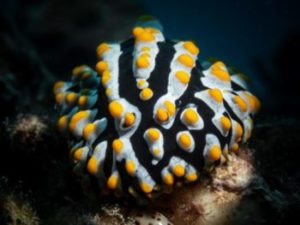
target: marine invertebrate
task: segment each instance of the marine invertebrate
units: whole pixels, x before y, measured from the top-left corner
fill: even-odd
[[[199,48],[191,41],[174,41],[165,38],[161,30],[146,24],[134,28],[132,37],[120,43],[102,43],[96,49],[100,61],[96,64],[96,71],[85,65],[74,68],[71,82],[58,81],[54,87],[55,99],[61,110],[61,115],[58,121],[58,127],[61,132],[70,136],[71,156],[74,162],[74,171],[80,175],[86,186],[94,185],[105,194],[109,189],[117,195],[127,193],[136,197],[141,196],[148,197],[170,189],[177,181],[190,183],[197,181],[204,168],[212,166],[225,159],[230,152],[237,152],[240,145],[249,139],[253,125],[252,119],[260,104],[257,98],[247,91],[245,82],[221,61],[210,62],[203,68],[198,60]]]

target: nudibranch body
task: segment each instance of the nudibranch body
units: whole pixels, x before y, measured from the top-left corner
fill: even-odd
[[[85,65],[77,67],[73,70],[72,82],[57,82],[54,87],[56,101],[61,110],[61,115],[58,121],[58,127],[61,132],[69,136],[71,149],[71,156],[74,163],[74,171],[81,176],[84,184],[94,186],[102,193],[112,192],[117,195],[128,194],[138,197],[150,197],[157,193],[168,191],[177,183],[184,182],[188,183],[197,181],[203,170],[227,159],[230,152],[237,152],[240,145],[249,139],[253,125],[252,119],[260,104],[257,98],[247,91],[245,82],[221,61],[207,63],[204,69],[198,61],[199,49],[192,41],[174,41],[165,38],[161,30],[153,27],[134,27],[132,36],[128,40],[118,43],[102,43],[96,49],[100,61],[96,64],[96,71]]]

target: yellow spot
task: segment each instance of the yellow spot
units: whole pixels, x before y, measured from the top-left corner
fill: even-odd
[[[220,61],[219,61],[215,63],[211,66],[211,70],[212,74],[216,76],[223,81],[230,81],[231,79],[229,74],[224,63]]]
[[[182,64],[190,68],[192,68],[194,65],[194,60],[190,55],[186,54],[183,54],[178,57],[178,61]]]
[[[185,172],[185,167],[179,164],[176,164],[172,169],[173,173],[178,177],[180,177],[184,176]]]
[[[154,35],[152,33],[145,31],[142,32],[137,35],[137,41],[146,41],[146,42],[150,41],[154,41],[155,39]]]
[[[158,109],[156,113],[156,119],[160,122],[166,122],[168,119],[169,118],[168,113],[165,109],[161,108],[158,108]]]
[[[66,126],[68,121],[68,117],[66,116],[61,116],[58,121],[58,128],[60,132],[64,132],[62,131],[64,130]]]
[[[150,99],[153,95],[153,93],[152,89],[148,88],[144,88],[140,93],[140,98],[145,101]]]
[[[137,81],[137,85],[139,88],[143,88],[146,84],[146,80],[145,79],[141,79]]]
[[[237,122],[236,125],[236,139],[238,140],[242,137],[243,133],[243,129],[241,125],[239,125],[241,124]]]
[[[88,66],[85,65],[82,65],[75,67],[72,72],[72,73],[74,76],[78,76],[82,71],[82,70]]]
[[[96,65],[96,70],[98,73],[99,74],[100,74],[106,70],[108,69],[108,63],[105,61],[99,61]]]
[[[92,174],[96,174],[98,168],[97,161],[96,157],[94,156],[92,156],[89,160],[87,164],[87,171]]]
[[[105,52],[111,48],[107,43],[102,43],[99,45],[98,46],[96,50],[97,54],[98,57],[102,57]]]
[[[89,72],[84,72],[81,78],[82,80],[87,78],[91,77],[91,73]]]
[[[123,111],[123,107],[121,103],[117,101],[112,101],[111,103],[110,101],[108,108],[109,106],[109,111],[112,117],[117,118],[118,118],[122,115]]]
[[[191,108],[189,108],[185,110],[184,115],[184,119],[187,124],[191,125],[195,125],[199,120],[199,116],[195,109]]]
[[[187,181],[189,182],[193,182],[197,180],[198,178],[198,176],[196,172],[191,172],[187,174],[186,177]]]
[[[105,91],[106,96],[111,96],[112,92],[112,89],[111,88],[107,88]]]
[[[184,48],[192,54],[194,55],[198,55],[199,53],[199,49],[193,42],[189,41],[188,41],[184,43],[183,46]]]
[[[225,131],[229,131],[231,127],[231,123],[230,119],[226,116],[222,116],[220,120],[222,126]]]
[[[164,103],[165,106],[170,116],[174,115],[176,111],[176,107],[174,103],[168,100],[167,99]]]
[[[209,153],[209,159],[213,161],[216,161],[220,159],[221,155],[221,150],[219,146],[217,145],[213,145],[210,150]]]
[[[86,105],[88,101],[88,97],[86,96],[80,96],[78,102],[78,103],[81,107]]]
[[[78,122],[83,119],[87,118],[89,115],[89,111],[80,111],[76,113],[75,113],[72,117],[69,124],[69,129],[72,131],[74,131],[76,128]]]
[[[151,57],[151,55],[150,54],[146,52],[147,53],[142,53],[140,56],[140,57],[147,58],[147,59]]]
[[[134,174],[136,170],[136,166],[134,162],[131,160],[126,160],[126,162],[125,166],[126,170],[128,173],[128,174],[132,175]]]
[[[62,104],[62,103],[64,99],[65,94],[66,93],[63,92],[59,93],[55,95],[55,99],[57,104]]]
[[[160,31],[152,27],[147,27],[146,26],[145,31],[152,33],[157,33]]]
[[[109,70],[105,70],[102,75],[102,80],[101,81],[103,86],[105,86],[108,82],[110,79],[110,71]]]
[[[189,134],[185,133],[183,133],[179,136],[179,140],[180,146],[181,146],[185,149],[187,149],[191,148],[192,142],[192,140]]]
[[[90,135],[96,131],[96,125],[93,123],[89,123],[84,127],[83,132],[83,136],[86,140],[89,139]]]
[[[153,150],[153,154],[157,156],[158,156],[162,153],[161,152],[159,148],[154,148]]]
[[[163,177],[163,182],[168,185],[173,185],[174,181],[174,178],[172,174],[168,173],[166,173]]]
[[[55,83],[53,89],[54,94],[56,94],[57,91],[65,85],[65,82],[61,81],[59,81]]]
[[[236,95],[235,97],[234,95],[234,100],[237,105],[238,105],[241,110],[241,111],[246,112],[247,110],[247,105],[246,103],[240,96]]]
[[[132,126],[135,122],[136,119],[134,114],[129,112],[125,114],[125,117],[124,122],[126,127],[128,127]]]
[[[149,47],[145,46],[141,48],[141,51],[150,51],[152,49]]]
[[[136,37],[138,37],[143,31],[144,33],[144,29],[141,27],[136,27],[132,30],[132,34]]]
[[[80,161],[83,155],[83,150],[84,149],[80,148],[78,149],[74,152],[73,156],[76,161]]]
[[[152,192],[153,188],[148,182],[144,181],[140,183],[140,187],[141,189],[144,193],[148,193]]]
[[[69,105],[73,103],[77,98],[77,94],[73,92],[72,92],[68,94],[67,93],[66,100],[67,104],[69,104]]]
[[[231,151],[236,153],[239,149],[239,145],[236,143],[234,143],[230,148]]]
[[[143,68],[147,68],[150,64],[150,62],[149,62],[147,57],[143,56],[139,56],[136,61],[136,66],[141,69]]]
[[[112,189],[116,189],[116,188],[118,184],[118,177],[116,175],[112,175],[108,178],[107,183],[108,188]]]
[[[182,83],[184,84],[188,84],[190,80],[190,75],[187,73],[183,71],[177,71],[175,75],[178,80]]]
[[[256,104],[254,99],[250,93],[246,92],[244,92],[244,93],[248,100],[250,108],[250,111],[253,112],[256,110],[256,105],[254,104]]]
[[[118,154],[121,153],[124,145],[122,141],[119,139],[115,139],[112,144],[112,147],[114,151]]]
[[[150,140],[153,141],[153,142],[158,140],[160,136],[160,132],[156,129],[154,128],[150,128],[149,130],[148,128],[147,134]]]
[[[222,92],[218,89],[214,88],[216,89],[209,89],[208,91],[211,97],[217,102],[221,103],[223,101],[223,97]]]

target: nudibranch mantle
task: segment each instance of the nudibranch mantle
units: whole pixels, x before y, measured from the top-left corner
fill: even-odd
[[[81,176],[85,186],[94,186],[102,193],[127,194],[137,197],[151,197],[157,193],[168,192],[177,183],[188,183],[197,181],[204,169],[215,165],[228,159],[228,155],[237,152],[240,145],[250,138],[253,125],[253,116],[260,107],[259,100],[247,90],[246,84],[241,77],[221,61],[207,62],[201,65],[198,59],[199,49],[192,41],[174,41],[165,38],[161,30],[153,27],[140,27],[133,28],[133,35],[128,40],[118,43],[102,43],[96,49],[100,61],[96,64],[96,71],[85,65],[74,68],[71,82],[58,81],[54,86],[55,100],[61,111],[61,115],[58,121],[58,129],[68,136],[71,149],[70,155],[74,164],[74,172]]]

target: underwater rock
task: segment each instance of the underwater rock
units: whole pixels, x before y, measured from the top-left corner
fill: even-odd
[[[127,40],[115,44],[103,43],[98,46],[97,53],[100,60],[96,65],[96,71],[85,65],[79,66],[73,70],[72,81],[68,82],[58,81],[54,87],[55,100],[60,110],[60,117],[58,121],[58,129],[69,138],[70,152],[74,166],[74,172],[81,177],[83,186],[87,193],[91,193],[95,190],[103,195],[111,193],[117,196],[132,196],[142,203],[172,189],[175,184],[196,182],[202,174],[212,171],[215,166],[226,161],[250,138],[253,126],[253,117],[260,107],[258,99],[248,91],[245,81],[229,67],[220,61],[206,62],[203,69],[198,59],[199,49],[192,41],[175,41],[166,39],[155,21],[148,21],[133,29],[133,35]]]

